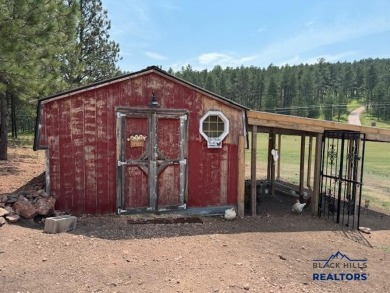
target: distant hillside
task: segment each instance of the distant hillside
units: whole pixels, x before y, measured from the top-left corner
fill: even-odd
[[[267,68],[251,67],[228,67],[224,69],[220,66],[216,66],[210,71],[206,70],[196,71],[189,65],[176,72],[169,70],[170,73],[213,92],[256,110],[313,118],[320,118],[330,120],[339,119],[342,115],[347,113],[347,103],[352,100],[360,100],[362,104],[366,105],[369,114],[382,121],[390,121],[390,59],[366,59],[354,62],[330,63],[321,57],[316,64],[312,65],[303,64],[295,66],[287,66],[278,67],[271,64]]]

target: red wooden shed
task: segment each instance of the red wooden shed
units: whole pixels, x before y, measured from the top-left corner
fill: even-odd
[[[56,208],[76,214],[125,213],[131,212],[191,209],[202,211],[236,205],[240,187],[239,170],[239,143],[246,134],[246,108],[242,106],[171,75],[156,67],[149,67],[143,70],[45,98],[38,101],[34,150],[45,149],[47,161],[46,171],[47,189],[57,199]]]

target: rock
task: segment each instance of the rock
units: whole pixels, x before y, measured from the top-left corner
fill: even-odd
[[[41,189],[37,191],[37,194],[42,197],[48,197],[49,195],[42,189]]]
[[[13,206],[6,206],[3,208],[9,212],[8,214],[14,214],[15,212],[13,208],[11,207]]]
[[[0,195],[0,203],[6,203],[8,199],[8,197],[5,193],[4,195]]]
[[[371,233],[371,229],[367,227],[359,227],[359,231],[364,232],[362,233],[370,234]]]
[[[24,193],[20,193],[22,194],[19,194],[17,198],[18,198],[18,202],[19,200],[23,200],[27,201],[28,200],[26,196],[28,194]]]
[[[13,208],[14,208],[16,213],[24,218],[29,219],[30,219],[38,215],[38,211],[34,206],[32,203],[25,199],[26,200],[21,199],[23,200],[18,200],[18,201],[14,203]]]
[[[250,288],[249,284],[246,284],[243,286],[244,290],[249,290]]]
[[[5,224],[6,224],[6,220],[2,217],[0,217],[0,227]]]
[[[54,210],[55,201],[57,201],[52,197],[51,197],[47,199],[45,198],[39,198],[35,204],[36,209],[38,210],[38,214],[44,216],[49,216],[53,214]]]
[[[0,208],[0,217],[3,217],[9,214],[9,211],[3,208]]]
[[[11,223],[15,223],[19,221],[20,220],[20,216],[16,214],[12,215],[8,215],[6,216],[6,220],[7,220]]]
[[[7,200],[6,202],[7,204],[11,204],[15,203],[18,199],[18,195],[14,194],[9,195],[7,196]]]
[[[58,210],[54,210],[53,215],[55,217],[61,216],[65,215],[65,212],[63,211]]]

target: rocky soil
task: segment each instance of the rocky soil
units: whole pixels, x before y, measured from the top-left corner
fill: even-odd
[[[171,215],[115,216],[79,216],[76,230],[67,233],[55,234],[43,233],[43,222],[23,217],[16,223],[7,223],[0,227],[0,292],[390,292],[390,223],[388,215],[369,210],[362,212],[362,223],[372,229],[370,234],[348,229],[332,222],[313,217],[308,210],[301,215],[291,214],[291,205],[273,205],[260,207],[258,216],[241,218],[229,222],[220,217],[200,217],[190,223],[171,220],[147,220],[158,218],[175,218]],[[5,163],[0,163],[0,196],[13,194],[24,185],[20,182],[22,176],[25,184],[43,171],[43,165],[39,158],[30,159],[36,154],[27,149],[12,158],[12,172],[5,171]],[[338,251],[352,259],[365,259],[366,267],[332,268],[313,268],[314,260],[327,259]],[[313,274],[366,274],[368,280],[360,281],[321,281],[313,280]],[[334,259],[341,263],[347,260]]]

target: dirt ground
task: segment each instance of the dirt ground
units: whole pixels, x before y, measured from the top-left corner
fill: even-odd
[[[259,216],[240,218],[227,222],[221,217],[199,217],[203,223],[155,224],[134,224],[134,220],[141,217],[108,215],[99,217],[85,216],[79,217],[76,230],[68,233],[54,234],[43,234],[43,224],[28,220],[24,220],[17,224],[0,226],[0,292],[343,292],[390,292],[390,216],[371,210],[362,211],[361,224],[372,229],[371,235],[343,227],[330,221],[311,216],[309,211],[305,210],[302,216],[290,212],[293,199],[286,197],[277,197],[260,203]],[[33,152],[29,149],[12,149],[10,153],[10,162],[0,162],[0,194],[13,192],[43,171],[43,154]],[[367,280],[313,280],[313,274],[324,274],[326,278],[335,274],[340,278],[344,274],[366,274]],[[316,268],[316,260],[327,259],[338,251],[352,259],[339,259],[340,269],[332,259],[334,267]],[[366,260],[365,266],[355,267],[353,260]],[[353,266],[343,267],[347,263]],[[151,215],[142,218],[155,217]]]

